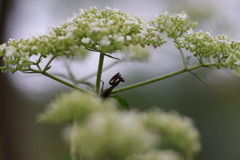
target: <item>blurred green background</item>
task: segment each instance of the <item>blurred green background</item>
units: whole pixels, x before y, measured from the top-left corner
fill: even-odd
[[[223,160],[227,159],[236,160],[240,160],[240,100],[239,96],[240,84],[240,76],[227,69],[204,68],[194,71],[212,86],[208,87],[190,74],[186,73],[149,85],[143,87],[120,93],[121,96],[125,97],[133,108],[146,109],[152,106],[158,106],[166,110],[176,110],[182,114],[191,117],[194,121],[201,134],[202,151],[196,159],[203,160]],[[70,17],[73,11],[78,12],[79,8],[87,9],[92,6],[97,6],[100,10],[106,6],[119,8],[122,11],[140,16],[143,20],[152,20],[155,15],[168,11],[170,14],[185,11],[189,16],[191,20],[199,22],[199,26],[195,30],[211,31],[214,36],[221,34],[225,34],[231,39],[239,40],[240,38],[239,27],[240,1],[234,0],[223,0],[219,1],[209,0],[197,1],[199,0],[154,0],[90,0],[86,1],[80,0],[2,0],[0,5],[1,9],[0,22],[0,38],[2,44],[10,38],[18,39],[21,37],[27,37],[31,34],[36,35],[44,34],[48,27],[54,26]],[[13,74],[0,74],[0,160],[65,160],[68,154],[68,148],[67,143],[62,140],[62,126],[58,126],[46,124],[36,123],[36,116],[45,109],[47,103],[61,90],[66,90],[67,88],[48,79],[39,75],[28,75],[19,73]],[[115,73],[120,72],[126,81],[122,86],[137,82],[169,73],[182,68],[181,59],[179,54],[172,44],[168,44],[152,52],[154,53],[148,62],[144,63],[132,63],[121,64],[117,67],[112,68],[103,74],[103,80],[107,82]],[[95,71],[97,67],[96,62],[97,57],[92,56],[83,62],[83,66],[74,70],[81,76]],[[59,63],[54,71],[59,71],[63,66]]]

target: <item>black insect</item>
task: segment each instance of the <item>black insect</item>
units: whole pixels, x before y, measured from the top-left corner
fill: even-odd
[[[100,96],[104,99],[105,99],[111,94],[113,89],[117,86],[118,86],[120,82],[124,82],[125,80],[122,78],[120,73],[118,73],[112,77],[109,81],[109,83],[111,86],[111,87],[103,91],[102,92]]]

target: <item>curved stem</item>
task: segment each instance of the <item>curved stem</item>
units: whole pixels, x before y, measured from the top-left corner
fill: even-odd
[[[96,93],[99,94],[100,90],[100,85],[102,72],[104,59],[105,54],[101,52],[100,55],[99,59],[98,68],[96,82]]]
[[[46,72],[41,71],[34,69],[30,69],[32,72],[24,72],[27,73],[40,73],[50,78],[63,84],[71,88],[84,92],[88,92],[88,91],[78,87],[79,86],[76,86],[61,79],[54,76],[53,75]],[[29,71],[29,69],[27,70]]]
[[[63,84],[74,89],[84,92],[88,92],[87,91],[83,89],[78,87],[79,86],[76,86],[67,82],[52,75],[46,72],[41,72],[42,74],[50,78]]]
[[[202,65],[200,64],[197,65],[189,68],[184,68],[180,70],[167,74],[162,76],[151,79],[141,82],[131,85],[124,87],[114,90],[112,91],[115,93],[121,92],[124,91],[135,88],[146,85],[152,83],[165,79],[175,76],[182,73],[197,69],[198,68],[202,67]]]

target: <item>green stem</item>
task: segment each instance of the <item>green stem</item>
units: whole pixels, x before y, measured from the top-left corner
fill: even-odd
[[[187,64],[186,60],[182,51],[182,49],[179,49],[181,56],[181,57],[183,61],[184,68],[187,69]]]
[[[87,91],[74,85],[67,82],[52,75],[46,72],[41,72],[42,74],[50,78],[63,84],[74,89],[84,92],[88,92]]]
[[[84,92],[89,92],[81,88],[79,88],[79,87],[74,85],[67,82],[52,75],[46,72],[40,71],[35,69],[29,68],[31,69],[28,69],[28,71],[31,70],[32,72],[28,72],[30,73],[40,73],[50,78],[63,84],[74,89]],[[24,73],[29,73],[27,72]]]
[[[70,150],[71,160],[77,160],[77,155],[76,152],[77,154],[76,144],[74,138],[76,135],[75,136],[77,128],[77,124],[76,120],[74,120],[72,128],[72,134],[70,138]]]
[[[115,93],[121,92],[124,91],[135,88],[146,85],[152,83],[165,79],[175,76],[182,73],[197,69],[198,68],[202,67],[202,65],[200,64],[197,65],[189,68],[184,68],[180,70],[167,74],[163,76],[158,77],[151,79],[141,82],[131,85],[124,87],[114,90],[112,91]]]
[[[180,54],[183,61],[184,68],[187,69],[187,63],[182,50],[181,48],[177,49],[180,51]],[[175,43],[178,45],[179,45],[177,40],[178,39],[174,38]]]
[[[105,54],[101,52],[100,55],[99,59],[98,68],[96,82],[96,93],[99,94],[100,92],[100,85],[102,72],[104,59]]]
[[[49,68],[49,66],[51,63],[55,58],[55,56],[53,56],[48,62],[45,67],[44,66],[43,72],[46,72]]]
[[[102,69],[102,71],[105,71],[111,68],[117,64],[121,62],[124,62],[122,61],[116,61],[112,63]],[[77,81],[85,81],[95,76],[96,75],[96,71],[95,73],[93,73]]]
[[[76,85],[77,85],[77,81],[75,77],[71,71],[69,64],[65,61],[65,66],[67,70],[67,74],[69,75],[69,79]]]

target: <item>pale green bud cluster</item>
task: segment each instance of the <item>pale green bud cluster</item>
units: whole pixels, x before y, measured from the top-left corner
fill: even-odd
[[[239,61],[240,57],[240,41],[231,41],[224,35],[220,35],[216,37],[213,37],[209,32],[197,31],[199,32],[194,32],[190,29],[187,34],[186,34],[182,36],[184,37],[176,39],[178,43],[175,44],[177,48],[184,48],[189,51],[194,53],[194,56],[198,58],[199,62],[204,65],[207,62],[218,67],[218,68],[223,67],[229,68],[238,71],[236,72],[240,72],[240,65]]]
[[[109,110],[114,109],[114,103],[110,101],[107,101],[103,102],[97,95],[88,93],[84,93],[77,91],[72,91],[74,92],[66,93],[62,93],[51,103],[49,105],[46,111],[46,113],[39,115],[41,120],[41,121],[55,123],[67,123],[75,121],[82,121],[86,118],[91,114],[102,110],[107,109]]]
[[[157,136],[147,130],[144,125],[139,122],[137,114],[132,114],[116,111],[106,111],[95,113],[92,115],[90,120],[84,125],[78,126],[73,135],[73,140],[76,144],[77,153],[81,153],[82,157],[93,160],[107,159],[112,160],[123,160],[130,155],[137,153],[142,153],[151,150],[159,140]]]
[[[94,94],[84,93],[74,91],[69,93],[63,93],[53,102],[49,106],[45,113],[41,117],[41,121],[45,122],[62,123],[64,124],[74,122],[70,130],[66,136],[69,141],[72,142],[71,146],[77,156],[93,160],[105,159],[114,160],[129,160],[129,158],[135,160],[154,160],[165,159],[180,160],[184,157],[187,158],[193,158],[198,152],[200,148],[199,137],[198,131],[195,128],[191,119],[181,116],[175,112],[167,113],[159,109],[150,110],[143,113],[135,111],[124,112],[119,110],[115,101],[107,100],[103,102],[100,98],[95,96]]]
[[[165,113],[160,110],[156,109],[144,114],[143,114],[142,118],[145,125],[151,130],[161,137],[161,141],[159,141],[158,147],[163,149],[168,148],[172,148],[176,151],[180,152],[181,153],[186,157],[194,157],[194,155],[200,151],[199,134],[197,130],[194,127],[192,120],[187,117],[184,117],[175,112]]]
[[[165,12],[165,14],[160,14],[156,16],[156,20],[151,22],[152,24],[158,28],[159,32],[166,32],[168,37],[173,38],[175,38],[180,37],[180,36],[191,28],[194,29],[197,25],[197,23],[195,22],[188,21],[188,16],[187,14],[183,12],[179,14],[171,15],[168,14],[168,12]]]

